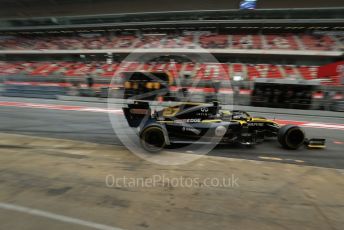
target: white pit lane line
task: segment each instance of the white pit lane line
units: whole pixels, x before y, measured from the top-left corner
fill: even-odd
[[[61,222],[74,224],[100,230],[123,230],[123,229],[106,225],[101,224],[70,217],[57,214],[45,211],[26,207],[12,204],[0,202],[0,209],[14,211],[23,213],[36,216],[43,217],[50,219],[56,220]]]

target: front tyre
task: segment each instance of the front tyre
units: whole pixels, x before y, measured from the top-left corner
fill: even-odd
[[[303,131],[300,127],[292,125],[287,125],[282,127],[281,127],[278,132],[278,140],[282,147],[288,149],[295,150],[299,148],[300,146],[304,144],[305,140],[305,135]]]

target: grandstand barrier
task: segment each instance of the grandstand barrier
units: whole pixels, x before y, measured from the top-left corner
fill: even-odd
[[[38,86],[18,85],[6,85],[6,83],[3,87],[2,96],[17,97],[41,98],[48,99],[57,99],[57,95],[65,95],[67,92],[67,88],[62,87],[48,86]]]
[[[99,97],[102,98],[107,98],[109,94],[109,87],[101,87],[99,93]]]
[[[123,54],[135,53],[139,54],[143,53],[172,54],[197,54],[201,53],[224,54],[240,54],[265,55],[289,55],[293,56],[297,55],[304,56],[318,56],[339,57],[343,55],[343,51],[328,51],[306,50],[308,51],[300,50],[280,50],[248,49],[190,49],[172,48],[174,49],[162,48],[157,49],[98,49],[100,50],[92,49],[88,50],[88,49],[62,50],[0,50],[0,54],[18,54],[16,55],[25,54],[106,54],[110,53]]]
[[[96,92],[92,89],[88,88],[80,88],[79,91],[79,95],[83,97],[96,97],[98,96]]]
[[[342,112],[344,112],[344,101],[337,101],[333,103],[330,108],[331,111]]]
[[[239,110],[243,110],[252,113],[264,113],[269,114],[268,116],[274,117],[278,120],[278,116],[274,116],[273,114],[282,114],[295,115],[316,116],[320,116],[331,117],[342,118],[344,109],[343,107],[344,101],[342,101],[341,110],[332,111],[314,110],[304,110],[286,109],[282,108],[278,109],[277,113],[275,108],[262,107],[258,107],[238,105],[226,104],[221,104],[222,108],[232,110],[232,109]],[[58,100],[69,101],[95,102],[98,103],[106,103],[110,102],[112,104],[116,107],[120,107],[129,103],[133,103],[133,100],[128,100],[116,98],[107,99],[103,98],[80,97],[76,96],[58,96]],[[169,101],[162,102],[156,101],[150,101],[150,105],[157,107],[162,107],[176,105],[181,102]]]
[[[320,82],[316,80],[307,80],[278,79],[260,78],[254,80],[254,89],[251,98],[251,105],[255,106],[270,107],[284,108],[303,109],[310,109],[314,106],[312,104],[313,96],[313,92],[317,91],[320,86]]]
[[[124,91],[123,86],[119,85],[109,89],[109,83],[100,84],[96,83],[94,88],[87,88],[86,84],[80,84],[76,86],[73,82],[66,82],[65,79],[58,79],[50,77],[26,76],[21,75],[2,78],[3,82],[3,90],[1,94],[4,96],[27,97],[54,99],[60,98],[60,96],[82,96],[87,101],[91,101],[95,98],[123,98]],[[214,100],[220,101],[221,104],[244,105],[251,105],[251,101],[255,98],[251,90],[239,89],[236,85],[233,89],[229,88],[220,88],[217,94],[212,87],[204,88],[207,84],[202,87],[184,87],[187,91],[189,95],[185,96],[185,100],[191,100],[197,102],[210,102]],[[343,98],[343,88],[335,86],[322,86],[316,85],[317,88],[313,89],[312,100],[308,103],[296,101],[292,102],[283,102],[292,108],[321,110],[336,110],[341,111]],[[162,99],[166,101],[175,101],[177,97],[183,101],[181,90],[183,87],[175,86],[171,86],[169,94]],[[312,82],[302,80],[298,81],[292,80],[296,84],[301,84]],[[268,107],[272,105],[263,101],[259,106]],[[268,82],[276,82],[276,79],[268,79]],[[286,85],[289,81],[283,80]],[[79,79],[74,82],[82,82]],[[264,80],[262,79],[256,81],[259,82]]]
[[[190,101],[198,102],[201,103],[206,102],[206,99],[204,94],[198,93],[192,93],[190,97]],[[209,100],[208,102],[209,102],[213,100]]]
[[[70,94],[71,90],[70,87],[44,86],[13,85],[12,85],[8,85],[4,84],[2,94],[3,96],[18,97],[24,97],[70,100],[97,102],[106,102],[108,97],[112,99],[122,99],[124,90],[121,88],[112,89],[103,87],[99,90],[85,88],[77,89],[77,94]],[[251,102],[253,98],[248,90],[245,94],[238,94],[227,91],[221,91],[218,93],[190,92],[183,100],[183,95],[180,95],[180,91],[171,91],[168,97],[163,97],[164,101],[191,101],[203,103],[205,102],[218,101],[222,104],[237,105],[247,106],[252,105]],[[304,102],[300,103],[296,102],[288,103],[288,107],[294,109],[328,110],[338,111],[342,111],[343,105],[343,97],[340,93],[338,96],[332,95],[326,97],[321,93],[313,94],[313,98],[310,104]],[[274,105],[264,102],[258,105],[261,107],[276,107]],[[253,104],[255,107],[257,104]]]
[[[73,101],[88,102],[103,103],[107,103],[108,101],[108,99],[107,98],[93,97],[85,97],[79,96],[61,95],[57,95],[57,99],[63,101]]]
[[[232,97],[227,94],[223,93],[219,93],[218,96],[218,101],[222,104],[234,104],[233,97]]]

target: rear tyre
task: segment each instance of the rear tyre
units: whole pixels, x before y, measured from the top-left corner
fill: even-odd
[[[161,127],[157,126],[149,126],[142,131],[140,137],[140,141],[142,146],[146,151],[154,153],[160,152],[166,145],[166,141],[165,138],[164,133]]]
[[[296,150],[297,149],[302,145],[304,144],[305,140],[305,135],[303,131],[300,127],[292,125],[287,125],[282,127],[281,127],[278,132],[278,140],[282,147],[288,149]]]

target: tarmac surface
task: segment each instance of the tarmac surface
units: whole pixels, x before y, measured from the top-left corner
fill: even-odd
[[[91,103],[67,101],[15,98],[0,98],[0,101],[13,102],[30,103],[35,104],[24,107],[12,106],[0,106],[0,128],[1,132],[8,133],[76,140],[91,142],[101,144],[118,145],[122,145],[111,125],[109,116],[105,110],[107,105],[103,103]],[[324,124],[324,127],[320,126],[315,128],[305,127],[307,137],[327,138],[327,145],[326,149],[320,150],[310,150],[302,148],[296,151],[289,151],[281,148],[277,142],[273,140],[260,144],[252,148],[246,148],[230,146],[222,146],[214,149],[207,155],[234,158],[267,161],[273,161],[303,165],[309,165],[340,169],[344,169],[344,112],[342,117],[338,116],[338,113],[333,118],[329,112],[327,117],[316,116],[316,114],[302,115],[294,115],[279,113],[283,111],[276,109],[276,113],[255,112],[252,115],[282,120],[301,121],[306,121],[312,124]],[[61,110],[51,108],[52,105],[67,106],[71,106]],[[86,109],[82,110],[78,108],[85,106],[92,109]],[[73,110],[68,108],[74,108],[75,105],[77,108]],[[48,104],[51,107],[43,107]],[[116,116],[115,113],[110,116]]]
[[[261,144],[253,148],[231,147],[218,147],[205,156],[184,165],[170,166],[155,164],[140,158],[127,150],[121,143],[112,129],[106,109],[106,104],[15,98],[0,98],[0,229],[74,229],[78,230],[85,229],[115,230],[122,229],[254,229],[258,230],[281,229],[321,229],[340,230],[344,224],[344,157],[343,144],[344,140],[343,127],[344,119],[337,115],[324,117],[302,115],[276,114],[277,119],[314,125],[305,129],[308,136],[327,138],[327,148],[323,150],[310,150],[286,151],[273,141]],[[177,153],[179,157],[192,158],[193,154]],[[262,111],[253,115],[273,116]]]
[[[208,229],[254,229],[258,230],[313,229],[341,230],[344,224],[344,190],[343,170],[267,162],[226,158],[222,157],[206,156],[185,165],[177,166],[163,166],[151,163],[135,156],[121,146],[108,145],[76,141],[0,133],[0,228],[13,230],[62,229],[73,229],[77,230],[88,229],[114,230],[123,229],[185,229],[189,230]]]

